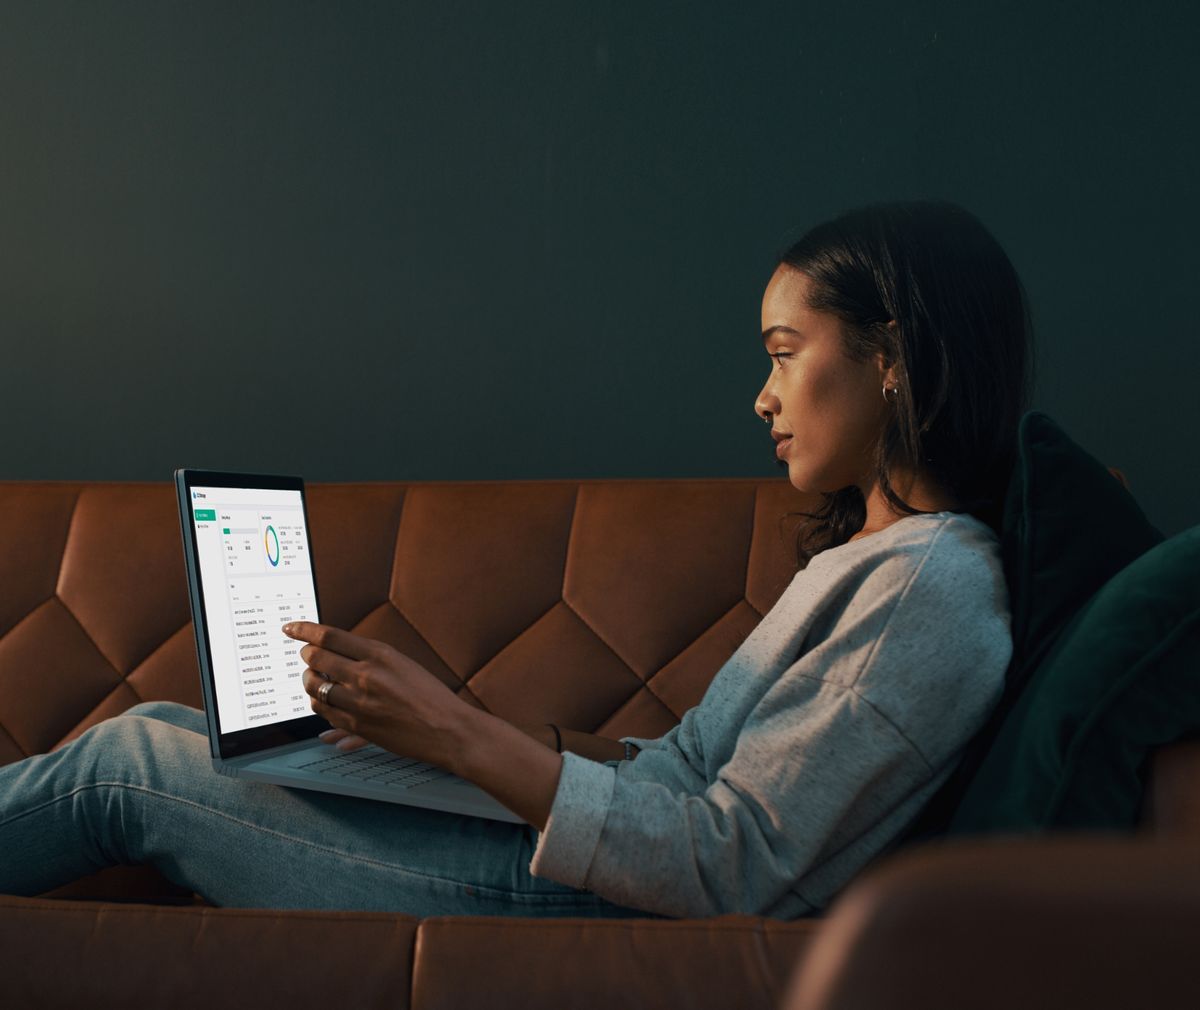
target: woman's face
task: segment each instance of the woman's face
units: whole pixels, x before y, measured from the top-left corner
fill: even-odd
[[[807,308],[808,276],[789,266],[781,264],[768,283],[762,300],[762,324],[765,352],[779,356],[770,361],[770,375],[754,403],[758,417],[771,416],[773,430],[793,436],[780,446],[779,465],[787,468],[791,485],[804,492],[833,492],[856,483],[866,495],[873,478],[870,451],[889,408],[882,395],[884,381],[894,386],[892,373],[884,367],[882,354],[860,364],[844,356],[837,317]]]

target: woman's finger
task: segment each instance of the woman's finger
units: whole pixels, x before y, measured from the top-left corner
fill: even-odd
[[[355,680],[357,675],[357,662],[339,653],[307,643],[298,650],[297,655],[310,668],[339,682],[349,682]]]
[[[318,734],[320,739],[327,744],[336,744],[340,750],[355,750],[370,743],[361,737],[351,733],[347,730],[336,727]]]

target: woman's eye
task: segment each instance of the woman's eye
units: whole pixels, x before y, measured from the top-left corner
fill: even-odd
[[[768,356],[778,359],[789,358],[794,355],[789,352],[777,352]]]

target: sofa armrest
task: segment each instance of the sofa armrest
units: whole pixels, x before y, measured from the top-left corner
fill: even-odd
[[[801,960],[782,1006],[787,1010],[880,1010],[920,1007],[924,1010],[999,1010],[1077,1007],[1099,1010],[1151,1006],[1159,1010],[1200,1006],[1200,976],[1194,964],[1200,944],[1200,851],[1193,842],[1097,834],[1062,834],[1049,836],[937,841],[901,853],[861,876],[834,904],[822,930]]]

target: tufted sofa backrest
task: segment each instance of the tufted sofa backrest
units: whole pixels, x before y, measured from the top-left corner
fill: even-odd
[[[612,737],[662,735],[700,698],[712,677],[780,596],[796,572],[795,522],[780,523],[786,513],[815,508],[819,498],[799,493],[784,479],[727,478],[310,484],[306,490],[322,621],[388,642],[422,664],[470,701],[512,721],[551,722]],[[180,527],[173,483],[0,482],[0,764],[59,747],[91,726],[144,700],[167,699],[202,707],[194,636],[189,614]]]

